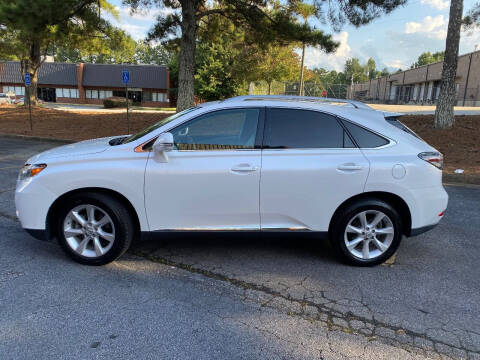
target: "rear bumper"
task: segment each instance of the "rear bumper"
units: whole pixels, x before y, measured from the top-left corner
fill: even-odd
[[[429,230],[436,225],[443,217],[443,212],[447,209],[448,203],[448,195],[442,185],[430,188],[412,189],[411,192],[413,202],[410,207],[411,211],[412,221],[411,228],[412,226],[411,234],[418,234]]]

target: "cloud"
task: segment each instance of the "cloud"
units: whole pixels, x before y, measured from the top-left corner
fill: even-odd
[[[449,1],[435,0],[421,0],[421,4],[425,4],[439,10],[443,10],[449,7]]]
[[[107,15],[106,18],[116,26],[124,30],[136,40],[144,39],[149,31],[153,26],[158,16],[165,16],[174,12],[170,9],[156,9],[140,10],[134,13],[131,13],[131,7],[124,7],[116,6],[115,8],[120,16],[117,21],[112,15]]]
[[[405,25],[405,34],[411,34],[420,33],[429,38],[440,39],[445,39],[447,32],[447,21],[445,20],[443,15],[439,15],[435,17],[428,16],[424,18],[421,22],[407,22]]]
[[[352,57],[351,48],[348,43],[348,32],[344,31],[340,33],[333,36],[334,40],[338,41],[340,44],[336,52],[332,54],[327,54],[323,51],[317,48],[309,47],[306,50],[305,65],[310,68],[315,67],[321,67],[330,70],[342,71],[346,60]]]
[[[150,26],[145,26],[137,25],[126,23],[118,23],[117,26],[124,30],[136,40],[144,39],[145,38]]]
[[[404,70],[410,67],[406,64],[406,63],[399,59],[396,59],[391,61],[386,63],[386,64],[389,68],[396,69],[400,69]]]
[[[168,8],[162,9],[158,9],[138,10],[132,14],[131,7],[122,7],[116,6],[115,8],[118,12],[122,20],[127,20],[127,21],[132,19],[140,21],[146,21],[151,22],[156,20],[158,16],[165,16],[169,14],[173,13],[173,10]]]

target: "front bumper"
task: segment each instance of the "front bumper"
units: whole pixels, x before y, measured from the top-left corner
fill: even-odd
[[[56,197],[51,191],[43,186],[37,181],[32,181],[31,180],[22,181],[17,184],[15,195],[16,214],[23,228],[30,230],[28,231],[46,230],[46,225],[47,215],[51,205],[55,201]]]

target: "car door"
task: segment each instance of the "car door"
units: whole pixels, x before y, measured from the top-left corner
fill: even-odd
[[[259,211],[259,188],[261,157],[261,148],[255,144],[262,140],[257,138],[257,130],[259,126],[259,119],[263,119],[264,110],[257,108],[244,108],[213,111],[190,120],[170,130],[174,139],[174,150],[167,152],[167,162],[153,152],[148,159],[145,175],[145,205],[151,231],[172,229],[183,230],[258,230],[260,226]]]
[[[264,133],[260,190],[261,229],[265,230],[278,228],[285,229],[328,231],[329,222],[334,212],[341,203],[350,197],[363,192],[369,169],[369,162],[353,142],[349,135],[335,116],[312,110],[277,108],[268,108]]]

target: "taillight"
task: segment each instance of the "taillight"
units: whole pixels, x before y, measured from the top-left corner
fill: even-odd
[[[418,157],[423,160],[426,161],[439,169],[443,169],[443,156],[441,153],[437,152],[423,152],[419,154],[418,153]]]

